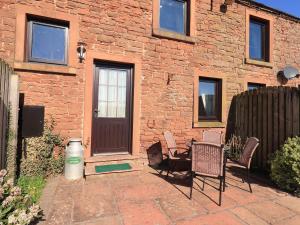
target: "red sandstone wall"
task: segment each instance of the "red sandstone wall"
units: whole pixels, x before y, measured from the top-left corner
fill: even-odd
[[[15,33],[15,15],[14,11],[15,7],[14,2],[15,4],[15,0],[1,0],[0,3],[0,58],[4,59],[4,60],[12,65],[14,57],[14,53]]]
[[[285,65],[290,64],[300,68],[300,23],[276,17],[274,21],[274,61],[272,69],[263,67],[245,64],[246,33],[245,6],[235,4],[228,7],[228,12],[224,14],[219,11],[219,1],[215,1],[212,12],[209,0],[196,1],[196,29],[197,39],[196,44],[191,44],[159,38],[152,37],[152,0],[84,0],[80,1],[70,0],[59,1],[45,0],[38,1],[26,0],[17,3],[36,7],[47,8],[79,16],[80,40],[87,42],[87,52],[91,50],[120,55],[135,55],[142,58],[141,128],[141,146],[143,150],[155,141],[159,139],[163,140],[162,132],[167,129],[173,131],[180,143],[191,137],[200,139],[202,128],[192,128],[193,118],[193,66],[204,71],[218,71],[226,74],[227,89],[226,91],[227,107],[229,107],[232,96],[244,90],[246,80],[261,82],[274,85],[278,85],[276,74]],[[77,64],[77,76],[72,76],[26,72],[19,72],[21,79],[21,92],[25,94],[25,104],[45,104],[47,116],[52,115],[58,123],[57,129],[65,136],[82,136],[84,96],[84,78],[92,74],[85,74],[85,64]],[[13,63],[14,47],[14,5],[8,5],[15,1],[2,0],[0,4],[0,56]],[[288,85],[300,84],[300,78],[288,83]],[[168,76],[172,76],[171,83],[167,85]]]

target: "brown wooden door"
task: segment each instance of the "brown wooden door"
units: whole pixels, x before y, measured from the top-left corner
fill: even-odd
[[[108,64],[96,64],[95,68],[94,85],[93,108],[92,141],[92,146],[93,154],[112,153],[123,153],[131,151],[132,109],[132,67],[126,65]]]

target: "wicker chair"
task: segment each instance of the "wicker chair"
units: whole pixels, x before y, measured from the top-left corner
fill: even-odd
[[[259,145],[259,141],[258,139],[254,137],[249,137],[246,142],[242,153],[238,161],[232,161],[237,164],[242,168],[246,169],[247,171],[247,177],[246,179],[249,186],[250,191],[252,194],[252,190],[249,177],[250,171],[251,161],[254,154],[256,150]],[[243,181],[244,183],[244,178]]]
[[[171,170],[172,172],[175,170],[176,164],[181,163],[187,164],[190,167],[190,162],[191,160],[189,156],[189,148],[178,148],[176,144],[176,142],[171,132],[169,131],[165,131],[164,134],[165,139],[167,144],[168,152],[168,161],[169,166],[168,170],[167,175],[168,176]],[[183,153],[179,152],[179,150],[183,150]],[[190,168],[187,168],[188,171]]]
[[[223,133],[221,132],[213,131],[209,131],[205,130],[204,132],[203,130],[203,142],[210,143],[218,144],[222,144],[223,142]]]
[[[219,193],[219,205],[221,206],[222,197],[222,193],[224,190],[222,187],[224,183],[224,150],[221,145],[214,144],[210,143],[199,142],[193,144],[192,149],[192,168],[191,181],[190,196],[190,200],[192,197],[193,185],[194,181],[193,181],[196,176],[209,177],[216,178],[220,180]],[[205,181],[203,181],[203,191],[204,189],[204,185]]]

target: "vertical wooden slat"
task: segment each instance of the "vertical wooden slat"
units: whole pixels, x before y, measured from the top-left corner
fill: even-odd
[[[262,92],[260,88],[258,91],[257,109],[257,137],[261,142],[261,143],[258,147],[257,151],[258,159],[258,164],[259,168],[262,168],[263,149],[263,142],[266,140],[263,140],[262,135],[262,124],[263,120],[262,113],[263,115],[262,108],[262,103],[263,105],[262,98]]]
[[[249,102],[248,117],[249,118],[248,125],[248,134],[249,136],[253,136],[253,96],[249,91],[248,93]]]
[[[12,73],[12,69],[1,59],[0,60],[0,167],[1,169],[6,167],[6,158],[7,154],[6,150],[6,142],[8,129],[9,111],[9,88],[10,74]]]
[[[240,131],[240,135],[243,140],[245,137],[245,133],[244,126],[245,122],[244,113],[244,96],[242,93],[241,97],[240,106],[240,129],[241,127]]]
[[[4,166],[4,158],[5,148],[4,150],[3,145],[4,147],[2,138],[3,136],[3,128],[2,130],[3,124],[3,117],[4,109],[3,111],[4,105],[3,103],[4,99],[4,94],[3,96],[4,90],[4,83],[5,65],[3,61],[1,60],[0,64],[1,69],[0,74],[0,141],[1,159],[0,161],[1,165],[0,165],[2,169]]]
[[[252,125],[253,127],[252,132],[252,136],[257,137],[258,137],[257,127],[258,121],[258,100],[257,96],[258,96],[257,90],[254,90],[253,93],[252,109],[253,117]],[[255,162],[253,163],[257,168],[258,164],[258,160],[259,158],[258,151],[255,152],[253,160]]]
[[[246,137],[250,137],[248,133],[249,121],[249,95],[247,91],[244,95],[245,96],[244,103],[245,103],[244,106],[244,112],[245,114],[244,119],[245,117],[244,122],[245,127],[244,125],[245,135]]]
[[[262,133],[261,140],[262,146],[261,144],[262,154],[262,159],[261,165],[263,169],[266,169],[267,167],[267,155],[268,139],[267,135],[268,127],[268,117],[267,119],[268,113],[268,98],[267,89],[263,89],[261,90],[262,98],[262,112],[261,110],[262,118]]]
[[[292,131],[292,135],[294,136],[298,136],[300,133],[300,123],[299,119],[300,115],[299,111],[300,95],[300,89],[294,88],[292,90],[292,113],[293,117],[292,124],[293,126]]]
[[[286,126],[285,138],[283,139],[287,139],[287,138],[292,136],[292,121],[293,117],[292,110],[292,101],[291,103],[292,98],[291,94],[292,89],[290,87],[286,87],[288,88],[285,88],[285,118],[284,118]]]
[[[267,145],[267,158],[268,160],[272,152],[273,147],[274,148],[273,144],[274,140],[273,119],[274,112],[273,111],[273,88],[270,88],[270,86],[267,90],[267,140],[268,138]]]
[[[272,151],[272,153],[278,149],[279,149],[279,93],[278,89],[273,88],[273,95],[274,93],[273,100],[273,110],[274,114],[273,121],[274,133],[273,137],[274,143]]]
[[[279,140],[280,146],[285,140],[286,135],[285,134],[286,128],[285,119],[284,121],[285,113],[285,91],[283,87],[280,87],[279,90]]]

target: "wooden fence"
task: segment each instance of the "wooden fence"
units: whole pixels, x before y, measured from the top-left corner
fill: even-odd
[[[9,94],[10,76],[13,72],[13,70],[9,67],[10,66],[1,59],[0,60],[0,167],[1,169],[6,167],[7,141],[7,137],[9,118]]]
[[[261,142],[253,160],[253,166],[263,170],[269,170],[269,161],[271,154],[275,152],[285,142],[288,137],[299,136],[300,134],[300,88],[290,87],[267,87],[252,91],[245,92],[234,97],[230,111],[227,132],[227,139],[230,134],[234,134],[241,137],[244,141],[248,137],[253,136],[257,137]]]

